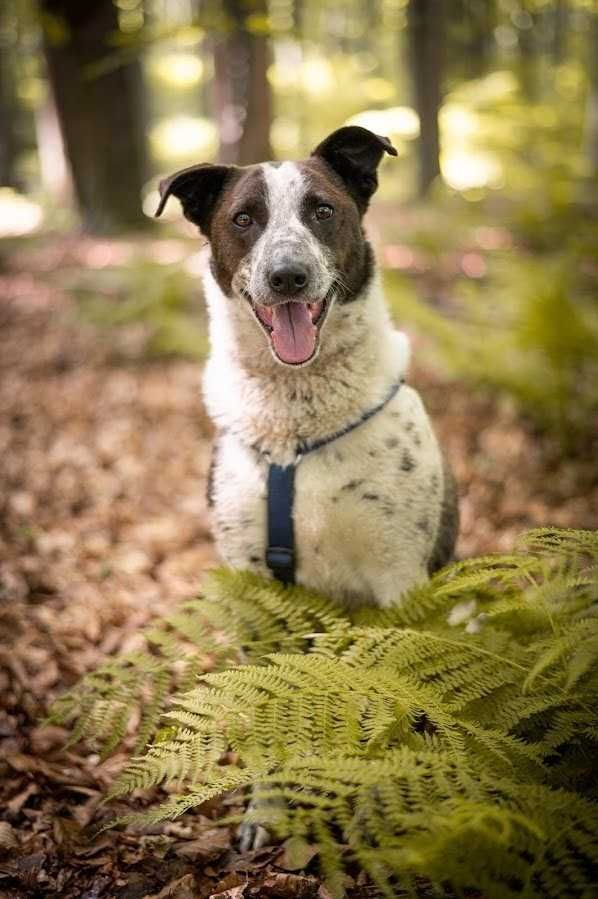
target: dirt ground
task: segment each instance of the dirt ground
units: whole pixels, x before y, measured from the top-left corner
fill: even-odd
[[[85,746],[64,750],[64,731],[39,724],[51,700],[104,658],[129,646],[138,628],[198,590],[204,571],[216,563],[204,498],[211,431],[199,398],[200,365],[180,359],[149,361],[128,350],[126,335],[117,344],[79,320],[73,297],[47,283],[48,266],[59,266],[90,244],[75,242],[28,257],[25,275],[16,256],[0,273],[0,897],[63,897],[67,899],[136,899],[160,897],[236,899],[255,896],[328,897],[317,876],[292,871],[283,847],[271,847],[243,857],[237,850],[233,829],[215,829],[213,819],[239,805],[239,797],[204,807],[174,823],[152,828],[111,830],[90,838],[94,827],[112,813],[99,804],[122,755],[103,763]],[[536,435],[509,404],[417,368],[410,379],[420,389],[455,470],[460,489],[462,526],[458,552],[462,556],[510,548],[517,534],[536,525],[598,526],[598,486],[594,458],[560,459],[557,445]],[[346,884],[354,898],[376,895],[358,876]]]

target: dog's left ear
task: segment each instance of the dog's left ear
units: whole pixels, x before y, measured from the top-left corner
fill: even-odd
[[[322,157],[342,179],[362,212],[366,209],[370,198],[378,186],[377,169],[384,153],[396,156],[397,152],[387,137],[380,136],[362,127],[356,126],[345,126],[335,131],[316,147],[311,156]]]
[[[170,195],[176,196],[180,201],[186,218],[200,227],[201,231],[207,236],[211,216],[217,200],[227,180],[232,174],[234,167],[205,163],[186,168],[177,172],[160,182],[159,188],[160,194],[160,202],[155,214],[156,218],[160,216]]]

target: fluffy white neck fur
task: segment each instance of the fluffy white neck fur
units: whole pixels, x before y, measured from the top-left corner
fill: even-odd
[[[302,368],[287,368],[274,359],[267,342],[244,299],[225,297],[206,264],[204,274],[204,286],[210,320],[211,354],[204,373],[204,396],[207,409],[217,428],[235,434],[244,443],[270,453],[273,460],[285,465],[293,459],[298,440],[316,440],[337,431],[383,400],[392,383],[404,375],[409,361],[409,343],[406,335],[393,329],[385,304],[379,280],[375,277],[362,296],[347,305],[333,304],[322,329],[320,353],[312,363]]]

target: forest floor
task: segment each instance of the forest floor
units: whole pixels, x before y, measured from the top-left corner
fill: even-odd
[[[80,319],[75,298],[47,275],[102,256],[102,242],[62,238],[0,260],[0,897],[60,897],[64,899],[145,899],[163,897],[236,899],[259,896],[328,897],[316,875],[293,872],[283,846],[240,855],[233,828],[215,828],[215,819],[241,805],[240,797],[204,806],[173,823],[145,829],[128,827],[95,834],[95,827],[114,813],[100,802],[124,755],[120,753],[104,762],[86,746],[65,747],[65,731],[40,723],[52,699],[109,655],[133,646],[138,628],[199,590],[203,572],[216,563],[204,497],[211,431],[200,400],[200,364],[176,358],[148,360],[140,351],[136,324],[122,330],[117,340]],[[417,367],[410,378],[423,395],[459,481],[462,521],[459,556],[510,549],[518,533],[538,525],[596,527],[598,490],[594,458],[560,458],[557,445],[535,433],[509,403]],[[349,895],[363,899],[376,893],[358,878],[347,883]]]

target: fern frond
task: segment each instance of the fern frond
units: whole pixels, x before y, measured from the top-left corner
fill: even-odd
[[[548,555],[552,557],[571,558],[575,560],[586,558],[598,561],[598,542],[596,538],[596,531],[588,530],[561,528],[537,528],[520,535],[517,541],[517,545],[521,550],[532,553]]]
[[[218,670],[237,664],[241,657],[259,663],[269,651],[305,651],[320,640],[337,645],[349,623],[342,610],[334,602],[297,587],[286,589],[276,582],[264,580],[250,573],[222,570],[214,571],[207,577],[201,597],[184,603],[176,611],[151,625],[141,634],[146,648],[110,660],[82,679],[76,687],[53,704],[49,718],[53,723],[74,724],[72,741],[83,739],[99,744],[106,756],[117,747],[131,726],[138,722],[135,752],[141,751],[157,731],[171,695],[178,690],[189,690],[206,667]]]
[[[58,702],[56,716],[75,723],[74,738],[100,736],[113,748],[139,717],[140,744],[156,735],[143,754],[133,757],[114,785],[113,796],[167,784],[176,791],[164,802],[133,820],[157,823],[230,790],[253,785],[258,798],[246,815],[281,836],[315,841],[331,893],[341,896],[344,865],[358,863],[383,895],[419,896],[421,883],[462,896],[472,891],[504,899],[590,899],[598,861],[598,781],[595,763],[598,745],[598,534],[541,528],[519,541],[518,552],[459,562],[408,592],[398,608],[345,610],[326,599],[241,572],[218,571],[209,577],[202,594],[145,632],[146,650],[109,661]],[[222,764],[231,749],[237,764]]]

